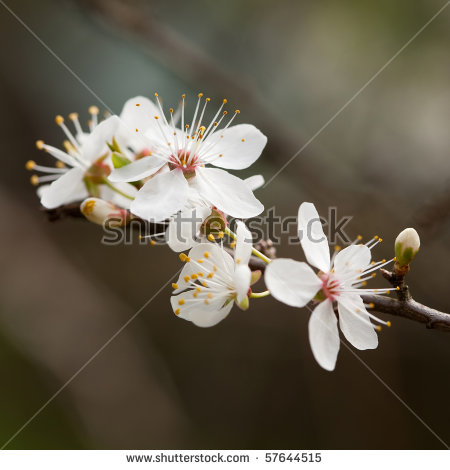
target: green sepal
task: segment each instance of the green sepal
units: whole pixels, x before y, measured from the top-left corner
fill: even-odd
[[[114,136],[111,143],[106,142],[107,144],[107,145],[112,152],[116,152],[121,153],[121,151],[120,147],[117,142]]]
[[[405,248],[407,249],[403,249],[403,244],[398,242],[395,246],[395,248],[396,262],[401,266],[405,266],[410,264],[414,258],[417,253],[417,251],[412,251],[414,250],[410,247]]]
[[[131,163],[131,161],[126,157],[119,153],[113,151],[112,156],[112,162],[115,169],[117,169],[127,165]]]
[[[261,277],[262,273],[260,270],[256,270],[251,272],[251,276],[250,285],[254,285],[257,281],[258,282]]]
[[[236,304],[240,309],[245,311],[246,310],[249,308],[249,300],[248,296],[245,296],[243,300],[239,303],[238,303],[236,298],[235,301]]]
[[[91,178],[85,176],[83,179],[85,185],[88,192],[90,196],[99,198],[100,196],[100,186],[94,182],[93,182]]]

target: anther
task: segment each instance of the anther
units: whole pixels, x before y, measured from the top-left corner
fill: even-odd
[[[177,315],[181,314],[180,313],[180,309],[178,309],[180,308],[176,309],[174,313]]]
[[[62,169],[60,168],[65,168],[65,164],[61,161],[57,160],[55,164],[56,167]]]
[[[184,280],[186,283],[189,282],[190,278],[189,274],[188,276],[187,274],[184,278]]]
[[[191,279],[195,280],[198,279],[198,275],[194,273],[191,275]]]
[[[375,309],[375,304],[374,303],[370,303],[369,306],[369,308],[373,309],[374,307]]]
[[[388,327],[391,327],[391,322],[389,321],[387,321],[386,324]]]
[[[205,258],[209,258],[210,254],[209,256],[209,252],[204,252],[204,256]]]
[[[35,186],[37,186],[39,183],[39,179],[37,175],[32,175],[30,179],[31,184]]]
[[[28,160],[25,166],[27,170],[33,170],[35,168],[36,164],[33,160],[29,160],[29,162]]]
[[[70,113],[69,115],[69,119],[72,121],[74,121],[78,119],[78,113],[72,112],[74,113]]]
[[[136,106],[139,107],[140,105],[140,103],[136,103]]]
[[[89,107],[89,113],[93,115],[98,115],[99,113],[99,108],[96,106],[93,106]]]
[[[208,299],[205,299],[204,302],[206,305],[209,305],[209,303]]]
[[[210,293],[207,294],[207,295],[209,299],[212,299],[213,297],[214,296]]]
[[[380,325],[379,324],[377,327],[376,325],[376,329],[379,333],[382,329]]]
[[[37,140],[36,143],[36,147],[40,150],[42,150],[44,148],[44,144],[45,145],[43,140]]]
[[[151,246],[155,246],[156,245],[156,241],[154,240],[150,240],[150,244]]]
[[[223,231],[219,231],[218,236],[219,239],[223,239],[224,237],[224,233]]]
[[[240,110],[238,109],[236,109],[235,112],[235,114],[240,114]]]
[[[214,242],[215,240],[214,236],[213,234],[209,234],[207,238],[208,238],[209,241]]]
[[[185,262],[187,258],[187,255],[184,253],[180,253],[179,255],[179,259],[183,262]]]
[[[172,288],[174,289],[178,289],[178,287],[179,287],[177,283],[172,283]]]
[[[233,250],[235,248],[236,244],[236,242],[234,241],[230,243],[230,246]]]
[[[158,93],[155,92],[154,95],[156,97],[160,96],[158,94]]]
[[[183,94],[181,95],[184,100],[186,96],[186,95],[187,94]]]
[[[202,98],[203,97],[203,93],[199,93],[198,96],[198,98]]]
[[[181,306],[185,304],[185,301],[182,297],[180,300],[179,298],[178,304]]]
[[[226,104],[227,103],[227,99],[223,99],[223,104]]]
[[[362,240],[362,236],[360,235],[358,235],[357,238],[358,240]]]
[[[242,140],[241,138],[241,142],[245,142],[245,141],[244,137]]]
[[[61,115],[57,115],[55,118],[55,121],[57,125],[62,125],[60,124],[64,123],[64,119]]]

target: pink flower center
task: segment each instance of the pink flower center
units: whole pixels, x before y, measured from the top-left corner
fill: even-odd
[[[338,280],[331,273],[321,274],[322,286],[322,290],[326,297],[331,301],[335,301],[339,294],[338,290],[339,284]]]
[[[188,179],[195,176],[195,170],[200,164],[198,156],[196,155],[191,156],[190,151],[186,151],[181,149],[182,150],[178,150],[177,156],[171,155],[169,163],[169,167],[172,169],[179,169],[183,172],[185,177]]]

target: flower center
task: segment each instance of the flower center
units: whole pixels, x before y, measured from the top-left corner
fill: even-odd
[[[339,284],[338,280],[330,273],[326,273],[321,275],[322,285],[322,291],[325,296],[331,301],[335,301],[339,294],[338,290]]]
[[[178,169],[182,170],[184,175],[187,180],[195,176],[195,170],[200,164],[199,158],[196,154],[192,155],[189,150],[179,149],[176,156],[172,154],[169,160],[169,166],[171,170],[178,168]]]

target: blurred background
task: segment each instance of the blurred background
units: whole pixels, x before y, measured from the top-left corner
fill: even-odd
[[[254,123],[270,138],[261,160],[240,175],[263,173],[268,181],[444,4],[444,0],[312,1],[230,0],[226,2],[163,0],[6,1],[19,20],[0,4],[0,79],[2,164],[0,194],[1,223],[0,344],[0,441],[2,445],[180,269],[179,259],[165,247],[103,246],[101,228],[72,218],[50,223],[42,212],[24,165],[27,160],[45,161],[45,155],[35,149],[36,138],[57,145],[63,140],[53,116],[76,111],[87,121],[89,105],[104,107],[95,94],[117,114],[127,97],[159,93],[167,104],[176,104],[181,93],[191,96],[201,91],[217,100],[227,97],[231,106],[241,109],[240,122]],[[290,308],[271,299],[256,300],[246,313],[235,308],[227,319],[212,329],[200,329],[174,316],[169,305],[170,286],[163,288],[129,325],[94,358],[46,408],[8,444],[8,448],[167,448],[324,448],[338,449],[443,448],[442,443],[360,362],[342,346],[335,373],[325,372],[314,361],[307,338],[308,311]],[[450,9],[446,9],[266,188],[256,194],[268,208],[274,205],[281,216],[296,215],[300,201],[313,201],[324,216],[329,206],[337,206],[339,215],[352,215],[349,234],[382,235],[385,241],[376,251],[376,258],[392,258],[394,237],[406,226],[416,227],[423,245],[407,280],[417,301],[448,312],[450,208],[449,147]],[[379,349],[357,353],[445,442],[450,442],[448,398],[449,393],[450,336],[405,319],[390,318],[394,326],[381,332]],[[283,244],[277,254],[302,259],[300,247]],[[54,55],[60,58],[81,80],[77,80]]]

